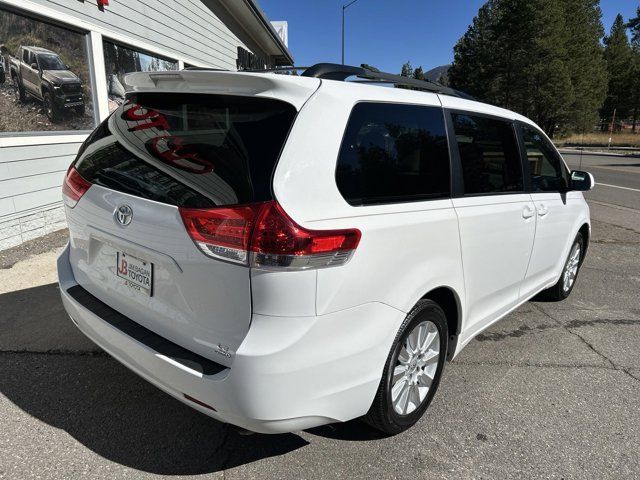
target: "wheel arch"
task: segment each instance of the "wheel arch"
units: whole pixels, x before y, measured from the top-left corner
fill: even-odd
[[[442,286],[432,289],[422,296],[421,299],[428,299],[433,301],[439,305],[443,310],[446,316],[449,335],[447,353],[447,360],[451,360],[455,353],[462,323],[462,304],[459,296],[455,290],[447,286]]]
[[[44,98],[45,93],[49,93],[52,97],[53,100],[54,93],[52,87],[49,83],[45,82],[41,82],[41,88],[40,86],[41,94],[42,98]]]
[[[581,256],[580,263],[582,264],[586,256],[589,247],[590,235],[590,225],[586,222],[579,228],[578,233],[582,234],[584,245],[583,251]]]

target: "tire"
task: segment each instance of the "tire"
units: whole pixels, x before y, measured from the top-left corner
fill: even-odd
[[[565,262],[560,278],[556,284],[548,289],[541,292],[540,297],[543,299],[553,301],[561,301],[565,299],[569,296],[575,285],[584,254],[584,240],[582,234],[578,233],[569,251],[569,254]]]
[[[43,97],[43,107],[47,116],[52,123],[58,122],[60,118],[60,112],[52,98],[50,93],[46,92]]]
[[[0,71],[0,85],[4,84],[6,80],[5,74],[4,71]]]
[[[85,112],[85,106],[83,105],[75,107],[74,108],[74,112],[79,116],[83,116]]]
[[[429,405],[438,387],[444,366],[448,343],[448,333],[446,317],[441,307],[431,300],[421,300],[406,317],[394,341],[387,359],[380,384],[371,408],[362,420],[374,428],[390,435],[395,435],[413,426],[421,417]],[[427,355],[421,359],[406,352],[412,347],[411,340],[418,331],[418,341],[423,338],[422,347],[431,343],[426,350]],[[437,344],[439,354],[436,359],[432,358],[424,364],[425,359],[434,353]],[[420,329],[425,324],[428,333],[425,337]],[[394,384],[394,371],[398,373]],[[438,338],[433,335],[437,330]],[[410,383],[417,380],[416,384]]]
[[[24,88],[19,81],[16,75],[12,77],[14,94],[17,102],[20,103],[24,103],[26,100],[26,94]]]

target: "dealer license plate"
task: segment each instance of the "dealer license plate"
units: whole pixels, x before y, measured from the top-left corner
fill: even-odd
[[[123,279],[125,284],[132,289],[144,295],[148,296],[152,296],[153,278],[153,263],[147,262],[123,252],[117,252],[117,257],[116,272],[117,276]]]

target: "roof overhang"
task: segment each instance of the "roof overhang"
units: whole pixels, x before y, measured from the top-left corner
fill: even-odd
[[[256,43],[262,47],[265,51],[273,60],[276,65],[293,65],[294,61],[290,52],[258,4],[256,0],[219,0],[220,2],[238,22],[245,30],[249,36],[253,38]]]

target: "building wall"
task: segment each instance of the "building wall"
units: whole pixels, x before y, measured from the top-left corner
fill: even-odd
[[[234,33],[199,0],[113,0],[103,12],[97,8],[95,0],[31,0],[31,3],[52,9],[56,12],[74,17],[83,22],[126,35],[134,47],[139,42],[148,43],[165,53],[174,52],[173,58],[179,56],[188,63],[235,70],[238,45],[248,48],[239,38],[238,34]]]
[[[42,19],[53,18],[62,26],[71,26],[87,32],[93,59],[91,73],[95,80],[93,86],[98,122],[108,115],[102,42],[105,39],[180,61],[179,65],[189,64],[235,70],[238,47],[242,47],[259,55],[264,55],[222,6],[211,0],[207,0],[207,7],[199,0],[112,0],[103,12],[99,10],[95,0],[0,0],[0,7],[11,7],[17,12],[36,15]],[[65,226],[60,188],[65,173],[87,133],[66,134],[41,134],[15,135],[0,133],[0,250],[14,246]]]
[[[80,143],[70,143],[33,145],[0,148],[0,250],[5,249],[61,228],[65,226],[61,200],[60,186],[67,168],[74,158]]]

